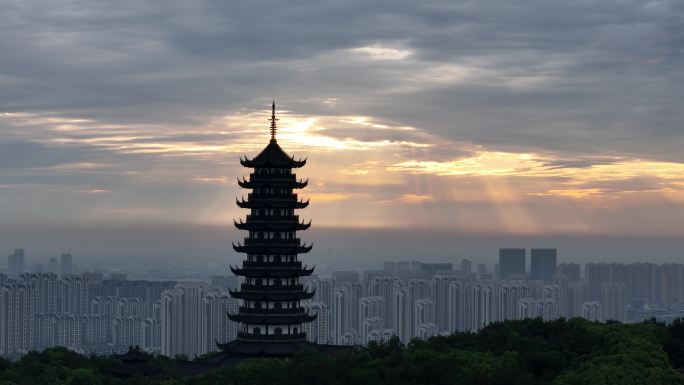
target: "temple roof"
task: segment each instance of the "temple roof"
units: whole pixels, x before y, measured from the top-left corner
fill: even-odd
[[[243,166],[252,168],[263,167],[286,168],[298,168],[304,166],[307,160],[295,160],[294,157],[289,156],[277,143],[276,137],[277,129],[276,107],[274,101],[272,105],[272,113],[270,121],[270,127],[271,139],[269,143],[255,158],[251,159],[245,158],[240,160]]]
[[[129,350],[123,354],[115,354],[115,357],[120,360],[126,362],[143,362],[151,359],[154,355],[144,352],[140,347],[136,345],[135,347],[129,345]]]
[[[253,168],[264,167],[287,168],[296,168],[303,167],[306,163],[306,159],[302,160],[295,160],[294,157],[289,156],[278,144],[276,139],[271,139],[268,145],[255,157],[251,159],[246,157],[240,161],[243,166]]]

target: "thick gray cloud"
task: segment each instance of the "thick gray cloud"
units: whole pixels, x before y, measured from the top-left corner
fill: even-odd
[[[506,3],[495,1],[430,2],[362,1],[232,2],[214,1],[146,3],[134,2],[63,2],[5,1],[0,26],[0,109],[10,111],[51,111],[109,121],[200,122],[208,117],[259,105],[268,97],[277,97],[299,113],[326,113],[331,111],[319,102],[329,96],[340,98],[335,111],[390,119],[456,139],[511,148],[553,149],[558,151],[634,153],[642,157],[681,161],[682,131],[681,99],[684,80],[684,6],[678,1],[563,1],[526,0]],[[345,51],[364,46],[388,47],[412,52],[405,60],[361,60]],[[441,78],[451,66],[469,70],[461,80]]]

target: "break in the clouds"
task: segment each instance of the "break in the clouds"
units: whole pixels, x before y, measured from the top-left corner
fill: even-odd
[[[267,106],[274,97],[281,107],[279,140],[288,151],[311,160],[301,174],[313,182],[305,192],[314,202],[307,212],[321,226],[444,228],[462,232],[553,233],[680,234],[684,224],[684,108],[684,5],[678,1],[408,1],[253,1],[249,2],[193,1],[137,2],[4,0],[0,20],[0,216],[2,223],[137,223],[141,221],[187,223],[228,223],[240,214],[232,202],[240,193],[234,179],[244,173],[236,159],[243,154],[254,154],[267,142]]]

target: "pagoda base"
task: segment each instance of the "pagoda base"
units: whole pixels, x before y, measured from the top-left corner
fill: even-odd
[[[265,341],[245,340],[238,339],[224,344],[216,343],[222,352],[203,361],[217,364],[221,366],[232,366],[248,358],[285,358],[290,357],[302,351],[312,351],[318,354],[331,355],[351,350],[353,346],[329,345],[322,345],[310,342],[306,340],[276,341],[267,340]]]

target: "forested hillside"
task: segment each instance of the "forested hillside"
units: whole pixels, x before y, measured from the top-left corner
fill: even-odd
[[[307,351],[288,360],[270,359],[249,359],[233,367],[213,369],[195,376],[184,377],[176,361],[165,357],[156,357],[146,364],[156,369],[154,375],[123,378],[113,375],[111,368],[117,365],[115,357],[88,357],[60,348],[30,353],[15,362],[0,361],[0,385],[19,384],[161,384],[169,385],[237,384],[388,384],[518,384],[523,385],[546,384],[561,385],[602,384],[684,384],[684,377],[675,368],[684,368],[684,323],[679,320],[668,326],[651,322],[639,324],[598,324],[579,319],[545,322],[538,320],[509,321],[490,325],[478,333],[458,333],[450,336],[433,338],[428,341],[415,341],[404,347],[396,340],[357,348],[331,358]]]

